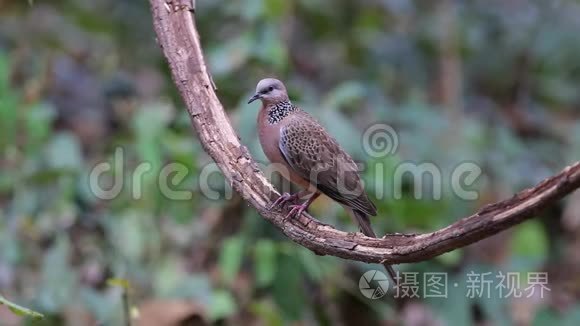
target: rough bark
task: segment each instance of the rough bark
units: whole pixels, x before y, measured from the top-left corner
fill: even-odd
[[[268,209],[271,201],[279,195],[261,172],[247,150],[241,143],[226,114],[215,92],[215,86],[207,69],[195,24],[193,1],[150,0],[154,26],[158,41],[170,66],[172,77],[185,103],[195,130],[205,150],[216,162],[226,178],[237,192],[267,220],[271,222],[293,241],[321,255],[331,255],[348,259],[374,263],[385,262],[392,264],[422,261],[444,253],[470,244],[490,236],[533,217],[542,209],[571,193],[580,186],[580,162],[577,162],[532,188],[521,191],[509,199],[486,206],[474,214],[434,232],[422,234],[389,234],[380,239],[370,238],[358,233],[347,233],[320,222],[305,214],[297,219],[284,219],[286,213]]]

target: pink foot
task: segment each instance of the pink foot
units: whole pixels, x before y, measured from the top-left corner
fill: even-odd
[[[303,203],[305,204],[295,205],[291,205],[289,206],[291,209],[289,213],[287,214],[285,218],[287,219],[291,217],[300,217],[301,214],[307,209],[309,205],[308,203]]]
[[[279,197],[277,198],[271,206],[272,210],[274,208],[280,207],[278,206],[284,205],[289,202],[293,202],[298,199],[299,199],[299,197],[297,193],[295,194],[284,193]]]

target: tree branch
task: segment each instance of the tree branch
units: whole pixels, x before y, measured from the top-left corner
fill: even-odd
[[[545,180],[533,188],[522,191],[511,198],[485,207],[472,215],[434,232],[423,234],[390,234],[380,239],[370,238],[357,233],[347,233],[320,222],[305,214],[297,219],[284,219],[285,213],[268,209],[271,200],[279,195],[260,171],[247,150],[240,142],[215,92],[215,88],[206,66],[195,24],[191,0],[150,0],[157,38],[171,69],[172,77],[187,107],[192,123],[205,150],[215,161],[233,188],[267,220],[276,226],[293,241],[319,254],[326,254],[353,260],[368,262],[404,263],[421,261],[470,244],[490,236],[533,217],[536,213],[580,187],[580,162],[571,165],[556,175]]]

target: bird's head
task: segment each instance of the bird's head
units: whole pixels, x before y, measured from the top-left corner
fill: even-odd
[[[252,103],[256,100],[261,99],[264,104],[273,104],[284,101],[288,100],[288,97],[286,89],[283,83],[279,80],[272,78],[267,78],[259,81],[257,85],[255,94],[249,99],[248,104]]]

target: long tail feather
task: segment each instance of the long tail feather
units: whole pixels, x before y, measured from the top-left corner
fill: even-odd
[[[361,232],[365,235],[369,237],[377,238],[377,237],[371,226],[370,219],[368,215],[363,212],[353,209],[352,210],[352,215],[356,220],[360,228]],[[396,286],[397,284],[397,276],[395,271],[390,264],[382,264],[389,275],[393,281]]]

